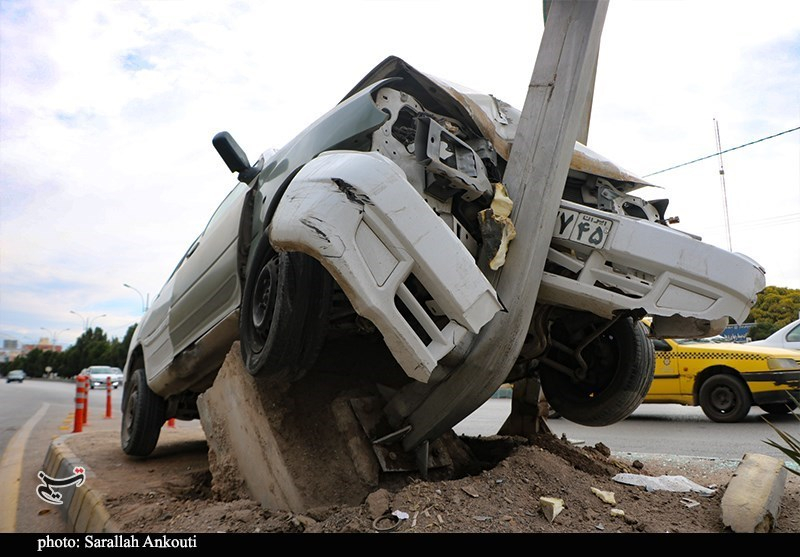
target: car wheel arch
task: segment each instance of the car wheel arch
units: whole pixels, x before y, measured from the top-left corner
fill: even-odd
[[[255,249],[262,236],[268,234],[268,228],[281,200],[298,172],[303,168],[304,164],[301,164],[290,173],[274,191],[265,210],[262,208],[263,215],[258,215],[256,211],[255,195],[260,194],[260,186],[264,183],[260,178],[255,181],[255,185],[248,190],[242,210],[237,248],[238,253],[237,268],[237,276],[242,294],[243,295],[249,268],[252,266]],[[258,232],[254,232],[257,228]]]
[[[699,394],[702,388],[703,384],[711,378],[718,375],[727,375],[735,377],[739,380],[747,387],[747,383],[744,380],[740,372],[734,368],[724,365],[714,365],[703,370],[696,375],[693,386],[692,398],[695,406],[699,406],[700,402],[700,398]],[[749,387],[746,388],[749,392]]]

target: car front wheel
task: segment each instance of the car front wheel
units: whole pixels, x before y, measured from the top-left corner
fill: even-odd
[[[240,318],[241,353],[245,366],[252,375],[263,375],[279,380],[295,381],[301,378],[316,360],[326,335],[330,309],[333,280],[319,262],[306,254],[295,252],[275,252],[265,234],[258,245],[245,283]]]
[[[147,384],[145,370],[141,368],[135,371],[125,385],[123,392],[123,405],[121,439],[122,450],[129,456],[146,457],[155,449],[162,427],[166,420],[166,404],[165,400],[152,391]]]
[[[699,402],[702,410],[708,418],[715,422],[726,423],[739,422],[747,416],[752,404],[750,393],[745,384],[738,378],[731,375],[721,374],[708,378],[701,387],[699,394]]]
[[[654,375],[654,359],[653,346],[642,324],[629,317],[620,319],[599,334],[595,333],[599,324],[594,320],[583,326],[573,327],[569,317],[553,324],[550,331],[552,344],[557,348],[542,360],[543,365],[540,372],[541,387],[553,413],[578,424],[595,427],[609,425],[625,419],[640,405],[649,389]],[[581,372],[576,362],[575,347],[587,344],[579,351],[584,367]],[[593,338],[586,344],[587,338]]]

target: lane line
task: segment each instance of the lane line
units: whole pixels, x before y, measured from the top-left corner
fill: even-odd
[[[10,440],[0,460],[0,503],[0,533],[14,533],[16,526],[16,518],[19,495],[19,491],[25,447],[32,430],[46,413],[50,403],[43,403],[39,410],[25,422],[23,426],[18,430]]]

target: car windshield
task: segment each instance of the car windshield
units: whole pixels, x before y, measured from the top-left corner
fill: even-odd
[[[95,374],[105,374],[114,373],[115,369],[114,368],[106,367],[96,367],[98,368],[94,368],[90,369],[90,373],[94,375]]]

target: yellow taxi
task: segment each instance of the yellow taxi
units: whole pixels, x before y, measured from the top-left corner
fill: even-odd
[[[643,403],[674,403],[690,406],[699,406],[708,418],[716,422],[737,422],[743,420],[754,405],[771,414],[785,414],[797,408],[800,397],[800,351],[720,341],[716,339],[685,340],[667,339],[653,339],[655,358],[655,372],[653,381]]]

